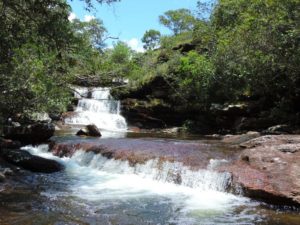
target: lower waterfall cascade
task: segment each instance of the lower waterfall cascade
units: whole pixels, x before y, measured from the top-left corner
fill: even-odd
[[[229,174],[216,172],[213,169],[218,163],[227,163],[222,160],[211,160],[207,168],[202,170],[191,170],[180,163],[164,161],[163,163],[156,159],[150,160],[143,164],[130,165],[127,161],[108,159],[100,154],[96,154],[79,150],[71,157],[58,158],[48,151],[48,145],[41,145],[36,147],[28,146],[22,148],[34,155],[56,160],[65,166],[65,171],[62,178],[56,178],[55,183],[60,181],[56,179],[68,180],[68,184],[65,191],[48,191],[42,193],[48,198],[55,199],[72,196],[84,205],[84,202],[89,202],[87,207],[100,207],[101,211],[106,204],[113,204],[109,207],[128,207],[127,204],[150,204],[149,201],[157,207],[172,207],[168,210],[178,209],[174,218],[169,218],[169,224],[199,224],[195,221],[206,216],[209,222],[203,224],[218,224],[224,219],[221,215],[231,212],[245,204],[252,205],[251,207],[255,207],[257,203],[251,203],[249,199],[241,196],[238,196],[225,192],[227,186],[230,181]],[[232,223],[237,224],[236,218],[226,218]],[[160,218],[151,218],[157,224],[166,224],[159,222]],[[241,215],[241,219],[247,221],[249,215]],[[142,224],[155,224],[153,223],[139,223]],[[138,211],[143,209],[134,208]]]

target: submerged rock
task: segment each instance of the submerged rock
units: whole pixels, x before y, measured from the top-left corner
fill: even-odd
[[[43,123],[37,122],[37,123],[25,125],[21,125],[15,126],[13,124],[5,126],[3,130],[4,130],[4,134],[5,138],[11,139],[13,140],[17,140],[23,143],[30,144],[37,143],[41,143],[46,141],[51,137],[53,136],[55,131],[55,127],[53,124],[49,123]]]
[[[285,205],[300,206],[300,135],[285,135],[273,136],[269,135],[253,139],[242,144],[242,146],[247,149],[242,151],[238,160],[222,168],[222,171],[230,172],[233,176],[233,183],[241,187],[246,195],[253,198],[261,199],[272,204]]]
[[[3,159],[10,163],[23,168],[27,170],[29,170],[33,172],[50,173],[56,172],[60,171],[64,169],[63,165],[53,160],[47,159],[37,156],[32,155],[26,151],[14,149],[2,149],[0,153]]]
[[[76,135],[81,136],[87,136],[96,137],[100,137],[102,136],[100,131],[96,125],[92,124],[88,125],[84,128],[80,129],[76,134]]]

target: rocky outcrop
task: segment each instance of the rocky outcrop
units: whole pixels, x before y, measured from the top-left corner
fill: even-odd
[[[47,159],[37,156],[32,155],[29,153],[25,151],[16,149],[1,149],[0,154],[1,157],[8,162],[14,165],[19,166],[27,170],[29,170],[33,172],[50,173],[56,172],[60,171],[64,169],[63,165],[62,165],[57,162],[53,160]]]
[[[172,92],[168,83],[165,78],[161,76],[157,76],[147,83],[141,87],[135,89],[127,88],[113,88],[111,93],[115,99],[121,99],[121,114],[125,117],[127,121],[129,126],[133,126],[145,129],[161,128],[165,128],[167,124],[172,126],[176,126],[181,124],[185,120],[185,116],[181,114],[174,109],[177,107],[171,107],[171,104],[168,103],[170,96]]]
[[[238,186],[242,187],[245,194],[250,197],[260,199],[273,204],[284,205],[300,206],[300,135],[285,135],[273,136],[269,135],[256,138],[243,143],[239,144],[240,147],[245,148],[241,153],[238,160],[222,168],[221,171],[231,172],[233,179],[233,183]]]
[[[88,125],[81,129],[76,133],[76,135],[81,136],[87,136],[96,137],[100,137],[102,136],[100,131],[97,127],[97,126],[93,124],[89,124],[91,125]]]
[[[188,52],[196,49],[197,45],[189,43],[184,43],[182,44],[181,44],[173,48],[173,50],[178,50],[182,53],[186,53]]]
[[[19,141],[26,144],[30,144],[41,143],[46,141],[51,137],[53,136],[55,131],[55,127],[53,124],[49,123],[44,123],[36,122],[38,123],[29,124],[25,125],[25,124],[22,125],[17,123],[13,124],[14,123],[7,125],[3,128],[5,138]]]

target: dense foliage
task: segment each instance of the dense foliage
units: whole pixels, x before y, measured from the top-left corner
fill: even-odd
[[[158,18],[160,22],[172,31],[172,35],[161,35],[159,31],[148,29],[142,39],[146,51],[142,53],[135,52],[123,42],[116,42],[112,48],[105,48],[106,30],[101,20],[94,19],[86,23],[75,19],[71,23],[68,19],[70,9],[65,0],[0,0],[0,6],[0,112],[4,116],[36,110],[41,111],[62,111],[69,100],[68,87],[72,84],[107,84],[112,81],[123,81],[129,79],[128,87],[132,90],[142,88],[156,77],[163,77],[172,92],[163,100],[175,107],[186,108],[193,107],[201,111],[207,111],[215,104],[231,104],[250,101],[257,101],[261,104],[259,111],[280,121],[299,119],[300,83],[300,58],[299,40],[300,0],[267,0],[232,0],[202,1],[197,4],[198,11],[195,15],[188,9],[169,10]],[[80,0],[86,3],[87,9],[92,7],[92,1]],[[100,3],[111,3],[118,0],[96,1]],[[202,2],[209,2],[208,6]]]
[[[94,73],[99,69],[97,59],[103,46],[103,37],[105,32],[105,28],[100,20],[93,20],[89,22],[74,21],[71,23],[68,19],[70,12],[70,8],[65,0],[0,0],[0,7],[0,103],[0,117],[6,117],[15,115],[19,113],[29,114],[33,111],[46,111],[59,112],[65,110],[65,106],[70,101],[69,87],[78,73],[88,75]],[[86,0],[87,5],[91,7],[91,2]],[[114,1],[97,1],[101,3],[106,2],[110,3]]]
[[[32,0],[21,1],[15,0],[6,1],[2,0],[0,3],[0,64],[0,110],[2,114],[7,115],[36,109],[44,111],[49,108],[60,109],[63,104],[67,99],[63,89],[64,83],[68,82],[68,55],[70,52],[71,44],[74,38],[68,21],[69,7],[65,1],[57,0],[36,1]]]
[[[192,29],[196,21],[196,19],[192,14],[190,10],[186,9],[179,9],[177,10],[170,10],[164,13],[164,15],[161,15],[159,18],[160,23],[167,27],[176,35],[185,31],[188,31]]]
[[[231,104],[244,103],[256,101],[259,106],[258,112],[279,122],[286,122],[295,123],[299,122],[300,80],[300,38],[299,22],[300,18],[300,0],[281,1],[277,0],[262,1],[258,0],[218,0],[206,6],[199,1],[197,15],[192,15],[191,11],[185,10],[169,11],[160,17],[160,22],[173,31],[173,35],[160,37],[160,49],[154,52],[149,51],[145,53],[143,66],[151,64],[139,78],[142,82],[133,82],[137,84],[142,84],[151,77],[162,76],[168,81],[174,94],[169,96],[169,100],[182,106],[191,107],[197,106],[200,111],[209,110],[212,105],[219,104]],[[203,12],[203,9],[209,10],[210,16],[207,16],[207,11]]]
[[[142,39],[142,41],[144,44],[144,49],[148,50],[152,50],[158,47],[159,46],[159,42],[160,40],[161,34],[160,32],[156,30],[151,29],[147,31],[146,31]]]

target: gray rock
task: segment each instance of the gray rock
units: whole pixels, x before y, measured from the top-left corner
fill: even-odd
[[[53,160],[47,159],[37,156],[32,155],[28,152],[22,150],[12,149],[2,149],[1,154],[2,158],[8,162],[17,166],[19,166],[27,170],[29,170],[33,172],[50,173],[56,172],[60,171],[64,169],[64,166],[57,162]]]
[[[5,138],[15,140],[17,140],[23,143],[30,144],[37,143],[41,143],[46,141],[51,137],[52,137],[55,131],[55,127],[53,124],[49,123],[41,123],[36,123],[30,124],[26,124],[19,126],[15,126],[9,125],[4,127],[4,134]]]
[[[7,176],[11,176],[15,173],[9,168],[5,168],[3,172],[4,175]]]
[[[96,125],[92,124],[91,124],[89,125],[88,125],[84,128],[80,129],[76,134],[76,135],[81,136],[87,136],[96,137],[100,137],[102,136],[100,131],[99,130]]]
[[[268,129],[263,132],[265,134],[288,134],[292,133],[292,129],[289,125],[283,124],[279,124],[281,125],[276,125],[268,128]]]
[[[4,182],[6,178],[4,174],[0,172],[0,182]]]
[[[33,113],[30,115],[30,119],[33,121],[38,122],[43,122],[50,123],[52,120],[49,115],[50,114],[46,113],[36,112],[37,113]]]

